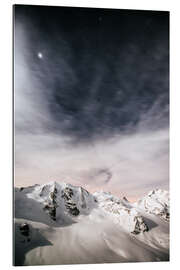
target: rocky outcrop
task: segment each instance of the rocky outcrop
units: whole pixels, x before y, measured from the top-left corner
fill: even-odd
[[[63,190],[62,191],[62,198],[63,198],[68,201],[69,200],[72,198],[73,194],[74,194],[72,189],[68,187],[67,187]]]
[[[85,191],[88,195],[89,193],[81,187],[80,190],[81,188],[81,206],[83,209],[87,207],[86,201],[85,198],[85,193],[84,195]]]
[[[71,215],[75,216],[79,215],[80,212],[78,208],[77,207],[75,202],[73,202],[72,197],[74,194],[72,189],[68,187],[67,187],[63,190],[62,191],[62,198],[64,198],[65,202],[65,206],[68,211]]]
[[[22,236],[21,243],[25,243],[30,242],[31,238],[30,240],[30,225],[29,227],[28,223],[22,223],[21,225],[20,223],[19,229]]]
[[[54,187],[53,192],[52,190],[49,194],[49,200],[48,200],[44,203],[44,207],[43,209],[48,213],[51,218],[51,219],[55,221],[56,219],[56,208],[59,206],[56,200],[57,196],[57,189],[58,188]],[[41,191],[40,196],[42,196],[45,191],[45,187],[43,187]]]
[[[148,226],[147,225],[143,219],[143,217],[141,216],[136,215],[134,218],[134,227],[133,231],[130,232],[134,234],[139,234],[140,232],[144,232],[149,230]]]
[[[52,220],[53,219],[55,222],[56,218],[56,207],[54,205],[46,204],[45,204],[43,209],[48,213]]]
[[[28,224],[26,223],[22,223],[19,228],[21,233],[23,236],[27,236],[28,237],[30,233],[30,229]]]
[[[67,209],[68,209],[70,214],[75,216],[79,215],[80,212],[78,208],[77,208],[75,203],[74,202],[69,200],[70,201],[65,202],[67,203],[65,204]]]

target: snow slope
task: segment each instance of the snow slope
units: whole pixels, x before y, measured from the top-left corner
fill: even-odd
[[[14,265],[33,265],[56,264],[94,263],[117,262],[156,261],[165,261],[169,260],[169,224],[167,216],[167,210],[169,206],[168,192],[156,190],[151,192],[140,201],[136,203],[132,204],[125,198],[121,199],[106,192],[98,192],[91,194],[81,187],[76,187],[69,184],[58,182],[52,182],[42,185],[37,185],[25,188],[15,188],[15,227],[14,225],[15,239],[14,244],[15,248]]]

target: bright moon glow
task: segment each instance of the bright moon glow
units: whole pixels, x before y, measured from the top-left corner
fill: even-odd
[[[42,59],[43,58],[43,54],[40,52],[39,51],[37,55],[38,57],[38,58]]]

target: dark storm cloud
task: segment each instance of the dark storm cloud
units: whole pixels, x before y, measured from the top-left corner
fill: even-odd
[[[55,133],[67,135],[77,142],[88,141],[121,133],[130,133],[136,131],[138,126],[146,126],[148,130],[161,128],[168,125],[168,16],[168,12],[120,11],[115,10],[83,9],[61,8],[17,6],[16,10],[16,21],[24,24],[26,29],[27,47],[28,53],[26,57],[33,77],[40,83],[41,87],[36,84],[40,97],[37,104],[45,102],[47,111],[51,121],[44,122],[43,129]],[[40,60],[36,55],[39,51],[44,55]],[[30,125],[31,132],[37,132],[37,128],[33,129]]]
[[[133,198],[141,196],[150,189],[159,187],[168,188],[168,127],[169,113],[168,68],[169,62],[168,49],[168,12],[162,12],[89,9],[42,7],[31,6],[16,6],[15,12],[15,142],[16,184],[20,186],[47,182],[51,180],[58,180],[82,186],[93,192],[100,188],[118,195],[127,195]]]

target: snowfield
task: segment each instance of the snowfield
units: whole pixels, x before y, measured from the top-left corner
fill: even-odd
[[[51,182],[44,185],[36,185],[31,187],[21,188],[15,188],[14,197],[15,197],[14,252],[14,264],[18,266],[23,265],[47,265],[70,264],[103,263],[138,262],[165,261],[169,261],[169,192],[158,189],[152,191],[136,203],[131,203],[125,198],[121,199],[106,192],[98,192],[91,194],[83,188],[60,182]]]

